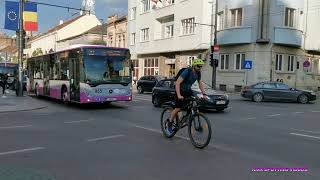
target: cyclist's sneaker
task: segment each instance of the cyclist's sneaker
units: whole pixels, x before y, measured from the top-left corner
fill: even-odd
[[[173,122],[171,122],[168,118],[167,121],[167,130],[170,134],[174,132]]]

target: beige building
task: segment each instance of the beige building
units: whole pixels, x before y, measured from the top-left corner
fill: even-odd
[[[25,53],[30,57],[32,56],[32,52],[40,48],[42,51],[44,53],[52,51],[58,51],[66,48],[70,46],[71,41],[67,41],[74,37],[78,36],[101,24],[99,20],[95,15],[91,14],[84,14],[86,15],[81,15],[69,20],[65,22],[60,21],[59,25],[54,27],[47,32],[31,39],[28,43],[28,49],[25,49]]]
[[[16,40],[15,38],[11,38],[4,34],[0,33],[0,62],[5,60],[6,58],[7,60],[7,62],[13,62],[17,60],[18,52],[16,45]]]
[[[108,17],[107,22],[106,29],[107,27],[107,46],[114,47],[126,48],[128,47],[128,43],[127,39],[128,39],[127,31],[128,23],[127,16],[121,17],[120,18],[116,15],[115,15]]]

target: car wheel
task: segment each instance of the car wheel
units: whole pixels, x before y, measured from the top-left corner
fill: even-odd
[[[160,100],[158,96],[154,96],[153,101],[154,106],[156,107],[160,107]]]
[[[298,102],[302,104],[305,104],[309,102],[309,101],[308,97],[304,94],[300,95],[298,98]]]
[[[264,98],[262,94],[260,93],[256,93],[255,95],[254,93],[253,100],[255,102],[262,102],[263,98]]]
[[[144,92],[142,87],[140,86],[138,86],[137,89],[139,94],[142,94]]]

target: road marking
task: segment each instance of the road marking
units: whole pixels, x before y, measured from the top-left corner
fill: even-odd
[[[293,133],[289,133],[292,135],[299,136],[312,138],[316,139],[320,139],[320,137],[307,135],[303,134]]]
[[[313,113],[320,113],[320,111],[310,111]]]
[[[268,115],[268,117],[274,117],[282,115],[280,114],[271,114],[273,115]]]
[[[248,118],[244,119],[246,120],[254,120],[258,118],[255,117],[250,117]]]
[[[162,131],[154,129],[141,126],[133,124],[129,124],[132,125],[134,127],[146,130],[157,133],[162,134],[163,134]],[[177,135],[174,136],[182,139],[190,141],[189,140],[191,139],[183,136]]]
[[[32,127],[32,125],[23,125],[21,126],[10,126],[4,127],[0,127],[0,129],[10,129],[21,128]]]
[[[72,121],[67,121],[63,123],[67,124],[75,123],[88,122],[93,121],[93,119],[88,119],[90,120],[86,120]]]
[[[42,150],[46,148],[43,147],[33,147],[35,148],[31,148],[25,149],[17,150],[5,152],[1,152],[0,155],[0,156],[3,155],[15,154],[19,153],[23,153],[33,151]]]
[[[292,130],[304,132],[316,134],[320,134],[320,131],[313,131],[301,129],[289,128]]]
[[[151,99],[140,98],[134,97],[136,98],[132,98],[134,99],[146,101],[151,101]]]
[[[103,140],[105,140],[117,138],[125,136],[123,135],[119,134],[121,135],[117,135],[102,137],[92,139],[88,139],[87,142],[93,142]]]
[[[301,114],[305,112],[303,112],[294,112],[294,114]]]

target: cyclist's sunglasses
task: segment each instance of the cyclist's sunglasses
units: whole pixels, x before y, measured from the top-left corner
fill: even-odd
[[[204,66],[198,65],[195,67],[202,68]]]

